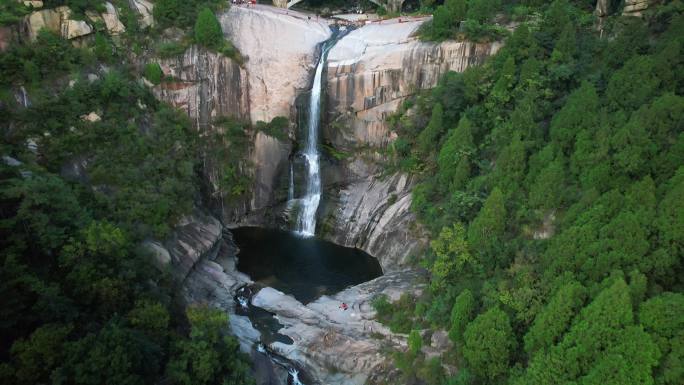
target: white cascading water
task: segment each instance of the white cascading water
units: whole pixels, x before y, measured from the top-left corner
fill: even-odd
[[[309,237],[315,235],[316,223],[316,213],[320,202],[321,194],[321,188],[320,169],[318,147],[318,133],[320,121],[320,108],[323,66],[325,66],[326,48],[322,53],[317,66],[311,91],[308,121],[308,135],[306,147],[303,155],[306,160],[307,174],[305,195],[301,200],[301,206],[297,224],[296,232],[301,235]]]
[[[293,368],[290,368],[288,372],[292,377],[292,381],[293,385],[304,385],[299,379],[298,374],[299,376],[299,372],[297,369]]]
[[[294,198],[294,168],[292,160],[290,163],[289,177],[288,196],[288,202],[292,202]]]

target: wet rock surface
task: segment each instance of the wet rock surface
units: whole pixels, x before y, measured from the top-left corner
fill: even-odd
[[[321,384],[363,384],[376,372],[385,370],[388,358],[382,351],[388,348],[405,348],[406,344],[405,336],[392,333],[388,328],[374,320],[375,312],[370,302],[377,296],[383,294],[396,301],[404,292],[413,292],[422,290],[422,286],[416,282],[421,274],[411,269],[388,274],[371,281],[352,287],[332,296],[324,296],[305,306],[293,297],[271,288],[264,288],[253,297],[252,304],[274,313],[280,323],[285,326],[280,332],[295,341],[291,345],[275,342],[270,347],[279,354],[300,364]],[[340,308],[341,303],[346,303],[349,307],[346,311]]]
[[[427,245],[427,237],[417,222],[415,215],[410,209],[412,200],[411,192],[415,181],[408,175],[401,173],[384,176],[373,174],[364,176],[360,170],[361,175],[355,177],[340,189],[329,221],[334,230],[325,236],[337,244],[359,248],[378,258],[384,272],[400,270],[408,264],[410,257],[417,255]],[[349,167],[354,169],[354,164]]]
[[[224,310],[230,314],[230,326],[240,343],[241,349],[253,356],[260,384],[284,384],[287,380],[287,368],[297,367],[302,378],[308,378],[307,384],[364,384],[366,379],[386,369],[388,357],[382,352],[387,348],[406,348],[405,336],[392,333],[388,328],[375,321],[372,300],[382,293],[395,301],[405,292],[415,292],[423,289],[419,282],[421,273],[411,270],[397,271],[345,290],[334,295],[321,297],[315,301],[305,305],[290,296],[269,287],[262,288],[253,286],[250,278],[236,270],[236,255],[238,250],[227,232],[217,238],[212,249],[195,261],[196,252],[207,247],[212,237],[199,237],[198,234],[216,234],[206,228],[213,228],[213,221],[205,219],[200,223],[188,223],[177,229],[175,246],[159,245],[174,268],[180,270],[178,276],[194,261],[182,282],[181,293],[185,303],[201,303]],[[275,339],[258,350],[259,343],[263,342],[262,333],[254,327],[249,317],[242,315],[235,299],[240,289],[247,286],[254,288],[250,306],[259,308],[274,315],[280,328],[277,332],[287,337],[287,341]],[[346,311],[339,307],[343,302],[350,306]],[[186,263],[176,263],[177,259]]]

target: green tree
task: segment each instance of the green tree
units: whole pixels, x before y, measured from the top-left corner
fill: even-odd
[[[144,299],[136,301],[135,306],[129,311],[127,317],[128,321],[135,329],[143,331],[148,335],[154,337],[157,342],[164,343],[168,334],[168,330],[170,323],[170,316],[168,310],[160,303],[155,301]]]
[[[468,6],[466,0],[445,0],[443,6],[447,10],[449,15],[457,27],[459,22],[465,19],[466,15],[467,8]]]
[[[163,78],[164,74],[159,64],[155,62],[151,62],[146,64],[144,70],[144,77],[150,82],[155,85],[160,84]]]
[[[564,28],[558,40],[557,41],[551,56],[551,60],[557,63],[564,63],[571,62],[576,54],[577,50],[576,35],[574,23],[568,23]]]
[[[224,41],[222,29],[220,23],[210,8],[203,8],[199,13],[196,20],[194,29],[195,37],[195,42],[207,48],[218,49],[222,46]]]
[[[521,194],[521,185],[524,179],[527,162],[527,153],[525,144],[522,140],[520,133],[515,132],[509,144],[502,148],[498,154],[494,171],[492,174],[492,178],[495,184],[505,195],[507,199],[515,198]]]
[[[474,296],[469,289],[464,289],[456,298],[451,313],[451,326],[449,332],[450,339],[455,343],[462,342],[463,334],[468,324],[472,319],[475,313],[475,307],[476,305]]]
[[[421,351],[423,341],[419,331],[414,329],[409,333],[408,340],[408,345],[409,351],[414,357]]]
[[[470,158],[474,153],[474,144],[472,134],[472,126],[470,120],[464,116],[459,122],[458,126],[449,132],[446,140],[439,152],[437,163],[439,168],[438,175],[438,179],[441,186],[448,191],[458,190],[463,188],[470,175]]]
[[[529,198],[531,207],[547,210],[558,208],[561,204],[565,188],[565,176],[566,172],[561,160],[557,159],[550,163],[540,172],[530,189]]]
[[[663,274],[670,275],[673,269],[682,267],[681,257],[684,253],[684,166],[682,166],[666,185],[666,192],[658,206],[658,214],[656,223],[659,230],[659,241],[661,249],[660,255],[654,267]]]
[[[50,175],[36,175],[31,178],[21,178],[11,180],[0,193],[0,198],[18,200],[20,201],[14,217],[0,224],[0,228],[14,228],[15,232],[7,240],[17,237],[27,230],[31,231],[34,244],[43,250],[55,250],[61,247],[67,240],[71,233],[88,220],[89,216],[84,212],[70,186],[58,177]]]
[[[431,242],[431,247],[437,257],[431,269],[432,277],[431,287],[436,290],[442,289],[452,280],[463,273],[477,271],[478,265],[472,256],[469,250],[468,244],[465,239],[465,230],[462,224],[457,223],[450,227],[444,227],[441,231],[438,238]]]
[[[227,334],[228,322],[228,315],[221,311],[201,306],[193,306],[188,308],[186,312],[191,328],[189,339],[177,341],[174,345],[169,362],[166,369],[167,374],[174,384],[189,385],[201,385],[221,383],[238,385],[251,383],[248,366],[239,353],[239,344],[235,338]]]
[[[153,381],[160,367],[161,350],[159,346],[148,340],[143,335],[114,322],[107,325],[97,333],[92,332],[80,339],[66,344],[64,361],[61,367],[53,376],[63,382],[90,385],[109,383],[139,385]]]
[[[581,86],[570,94],[562,109],[553,117],[550,128],[550,132],[551,140],[561,149],[568,155],[574,146],[576,135],[584,130],[591,132],[598,125],[599,111],[599,99],[596,90],[592,84],[588,82],[583,82]]]
[[[639,310],[639,319],[645,330],[649,333],[660,349],[662,356],[655,375],[655,384],[670,385],[680,384],[684,379],[684,337],[684,295],[678,293],[666,292],[643,303]]]
[[[478,376],[492,380],[499,379],[506,375],[509,369],[509,363],[516,344],[508,315],[497,307],[495,307],[482,314],[478,315],[467,327],[464,333],[463,355],[472,371]]]
[[[443,116],[444,112],[441,103],[436,103],[432,109],[431,117],[428,124],[420,133],[417,138],[417,148],[420,154],[426,156],[432,152],[432,151],[438,143],[441,136],[444,130]]]
[[[501,0],[468,0],[468,7],[467,18],[473,20],[477,21],[480,23],[484,23],[488,22],[501,7]]]
[[[657,347],[648,334],[639,326],[635,326],[629,288],[622,278],[609,278],[613,283],[605,289],[586,307],[582,310],[560,342],[548,351],[535,355],[525,372],[514,384],[527,384],[532,383],[542,385],[576,382],[593,385],[606,384],[620,384],[631,385],[652,383],[652,369],[657,363],[660,354]]]
[[[587,294],[585,288],[577,282],[573,281],[560,287],[548,303],[536,317],[532,325],[524,338],[524,344],[526,352],[531,355],[538,350],[549,348],[558,342],[570,325],[572,320],[577,314],[582,307]]]
[[[650,56],[636,56],[625,63],[623,67],[612,75],[609,81],[606,91],[606,96],[611,105],[614,109],[618,109],[622,108],[630,110],[636,109],[649,101],[658,91],[660,83],[653,60]]]
[[[615,132],[610,139],[610,144],[613,151],[613,168],[618,172],[622,172],[628,175],[635,176],[639,176],[644,174],[648,167],[648,160],[654,156],[656,148],[651,139],[647,128],[642,125],[637,118],[632,118],[628,123],[624,125]]]
[[[506,210],[504,204],[504,198],[503,194],[499,188],[494,188],[475,219],[473,220],[468,229],[468,236],[467,238],[472,250],[490,254],[499,248],[500,244],[503,240],[506,223]]]
[[[69,333],[74,329],[72,325],[47,324],[40,327],[33,332],[28,339],[24,339],[18,340],[12,345],[11,352],[13,358],[16,363],[15,375],[19,384],[49,383],[51,372],[61,365],[64,358],[63,346]]]

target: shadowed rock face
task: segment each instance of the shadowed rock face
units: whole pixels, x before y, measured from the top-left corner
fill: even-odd
[[[216,53],[202,49],[197,46],[192,46],[182,55],[176,58],[166,59],[159,61],[165,76],[172,77],[172,81],[164,82],[152,89],[157,97],[186,112],[190,118],[200,130],[205,130],[214,118],[224,116],[232,116],[242,120],[248,119],[250,110],[247,72],[231,59]]]
[[[193,214],[186,216],[177,224],[169,238],[164,241],[148,240],[143,244],[154,257],[158,266],[163,269],[169,267],[175,278],[178,282],[183,282],[190,272],[202,258],[208,258],[211,253],[217,251],[217,247],[222,239],[222,232],[223,228],[220,222],[215,218],[196,209]]]
[[[341,189],[331,218],[334,229],[327,237],[335,243],[364,250],[378,259],[385,273],[398,270],[407,265],[411,256],[417,256],[427,243],[427,238],[418,224],[414,213],[410,211],[413,182],[411,177],[405,174],[394,174],[389,176],[369,175],[352,181]]]
[[[323,236],[337,243],[360,248],[379,259],[384,271],[396,271],[407,264],[409,257],[418,255],[427,243],[425,235],[411,210],[411,193],[414,183],[408,176],[403,174],[383,175],[382,156],[376,151],[370,156],[359,153],[358,147],[383,148],[396,137],[389,129],[386,118],[395,112],[403,101],[420,90],[435,87],[442,75],[449,71],[461,72],[471,66],[480,64],[499,49],[499,43],[483,44],[450,41],[439,43],[420,42],[414,35],[420,25],[428,19],[404,19],[400,23],[398,19],[369,24],[351,32],[337,43],[328,56],[327,91],[327,125],[323,134],[325,140],[338,149],[356,154],[341,165],[344,179],[327,183],[326,225],[329,229]]]

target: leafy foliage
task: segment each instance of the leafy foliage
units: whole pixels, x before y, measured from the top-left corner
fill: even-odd
[[[199,13],[195,22],[194,30],[196,43],[209,48],[217,48],[221,46],[223,41],[223,33],[220,25],[215,15],[209,8],[203,8]]]
[[[433,24],[422,31],[424,38],[454,38],[475,23],[483,25],[492,21],[492,12],[520,12],[519,16],[505,14],[497,18],[519,17],[522,21],[497,54],[481,66],[446,75],[435,88],[410,100],[390,121],[398,135],[393,162],[422,179],[413,192],[412,209],[431,234],[430,248],[420,263],[430,271],[430,286],[415,304],[411,324],[449,330],[455,346],[441,359],[466,370],[462,377],[446,378],[443,383],[510,384],[673,384],[683,381],[680,317],[674,317],[682,291],[684,173],[682,77],[680,72],[684,22],[681,4],[670,3],[647,11],[643,19],[609,17],[602,35],[595,30],[590,2],[557,0],[549,3],[539,1],[509,2],[446,2],[436,9]],[[465,18],[442,17],[450,10],[461,16],[465,4]],[[399,311],[397,305],[387,304],[387,315]],[[417,356],[415,365],[422,367],[426,361]],[[402,360],[401,371],[411,364]],[[416,370],[407,372],[418,379]]]
[[[198,195],[197,167],[200,149],[207,145],[190,126],[187,116],[159,102],[117,59],[121,48],[110,44],[108,38],[101,35],[77,48],[53,34],[41,30],[35,43],[14,45],[0,55],[1,81],[4,96],[22,86],[30,97],[20,103],[4,97],[2,103],[0,183],[0,303],[4,313],[0,322],[0,383],[119,384],[184,383],[187,374],[192,382],[250,384],[245,360],[237,351],[237,342],[227,335],[227,319],[206,309],[187,313],[191,323],[202,331],[202,336],[184,333],[185,316],[174,311],[173,288],[169,276],[152,265],[153,258],[139,246],[144,239],[166,237],[179,218],[192,210]],[[170,375],[189,355],[202,361],[188,363],[183,377]],[[161,76],[158,63],[144,75],[153,81]],[[106,61],[107,71],[98,70]],[[216,355],[217,360],[204,359]]]

